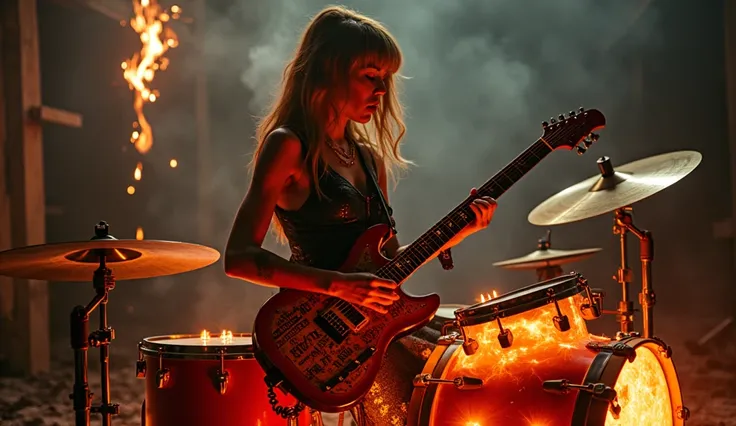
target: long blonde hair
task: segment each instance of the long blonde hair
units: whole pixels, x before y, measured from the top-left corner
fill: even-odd
[[[326,138],[325,128],[330,116],[337,117],[335,98],[348,95],[350,72],[353,66],[375,64],[387,69],[386,92],[370,122],[365,126],[349,121],[346,130],[346,136],[366,147],[381,160],[390,178],[395,178],[397,171],[405,169],[411,162],[402,157],[399,146],[405,132],[402,107],[397,96],[397,79],[402,60],[402,53],[395,39],[381,23],[344,7],[333,6],[324,9],[314,16],[302,35],[293,57],[287,64],[283,73],[280,93],[266,115],[261,120],[256,131],[257,146],[253,156],[252,165],[256,163],[266,137],[277,128],[285,126],[298,134],[306,145],[305,162],[306,169],[311,173],[312,187],[320,198],[324,195],[319,187],[319,176],[326,171],[326,163],[320,165]],[[271,224],[282,242],[284,233],[276,219]]]

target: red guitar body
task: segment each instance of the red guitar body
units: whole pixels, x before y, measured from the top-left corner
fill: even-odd
[[[255,321],[253,339],[258,360],[267,372],[270,381],[277,382],[287,391],[312,408],[325,412],[337,412],[349,409],[369,391],[377,374],[389,344],[397,338],[409,334],[427,324],[440,306],[440,297],[435,294],[419,297],[410,296],[399,288],[395,291],[401,297],[388,308],[388,314],[380,314],[370,309],[347,304],[340,299],[316,293],[285,289],[270,298],[260,310]],[[387,225],[379,224],[370,228],[357,240],[342,268],[341,272],[374,272],[390,261],[381,254],[382,245],[390,231]]]
[[[390,306],[388,314],[379,314],[369,309],[355,306],[337,298],[315,293],[285,290],[272,297],[260,310],[255,320],[253,338],[256,359],[265,370],[267,382],[279,386],[312,408],[326,412],[338,412],[351,408],[369,391],[377,374],[389,344],[398,337],[411,333],[429,322],[439,307],[441,299],[435,294],[419,297],[408,295],[398,288],[400,299]],[[379,250],[390,233],[388,225],[377,225],[370,228],[357,240],[341,270],[345,272],[370,272],[401,284],[466,226],[473,222],[474,214],[470,206],[475,197],[467,197],[463,202],[390,261]],[[581,155],[598,137],[593,131],[605,125],[605,117],[597,110],[581,110],[543,123],[544,135],[478,189],[477,196],[490,196],[497,199],[553,150],[574,150]]]

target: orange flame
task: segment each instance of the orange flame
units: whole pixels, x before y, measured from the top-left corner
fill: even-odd
[[[137,227],[136,232],[136,240],[143,240],[144,238],[144,232],[142,227]]]
[[[483,303],[487,301],[490,301],[498,297],[498,294],[494,289],[491,296],[491,293],[486,293],[485,295],[481,293],[480,296],[480,302]]]
[[[134,172],[134,178],[136,181],[140,181],[142,177],[142,163],[140,162],[138,162],[136,168]]]
[[[232,343],[233,337],[232,331],[227,330],[223,330],[220,336],[220,339],[223,344],[230,344]]]
[[[168,59],[163,56],[169,48],[175,48],[178,44],[176,33],[168,27],[164,27],[164,22],[178,18],[182,8],[175,6],[170,7],[170,14],[162,9],[156,0],[132,0],[135,15],[130,21],[130,25],[139,35],[143,46],[140,52],[135,53],[133,57],[120,64],[123,71],[123,76],[129,84],[130,90],[134,91],[134,100],[133,104],[137,117],[131,139],[139,153],[144,154],[151,149],[153,142],[153,135],[151,127],[142,110],[146,102],[155,102],[161,94],[157,91],[150,88],[149,84],[153,81],[156,71],[164,71],[168,65]]]

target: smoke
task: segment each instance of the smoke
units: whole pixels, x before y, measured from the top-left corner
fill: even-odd
[[[398,39],[404,54],[402,93],[408,128],[403,153],[417,164],[390,195],[403,245],[411,242],[465,198],[471,188],[482,184],[541,135],[541,121],[581,106],[600,109],[607,115],[609,127],[602,132],[601,142],[581,159],[569,152],[553,153],[502,197],[492,226],[454,248],[456,269],[450,272],[440,272],[438,264],[425,265],[406,285],[414,293],[438,292],[446,303],[472,303],[475,295],[492,290],[503,292],[534,282],[534,273],[510,272],[492,267],[493,262],[525,254],[536,249],[536,241],[545,231],[527,223],[527,213],[550,195],[596,173],[595,160],[601,154],[623,159],[626,153],[615,137],[627,136],[622,125],[628,119],[624,111],[638,83],[627,56],[660,44],[659,11],[650,3],[642,15],[641,2],[632,0],[609,2],[582,1],[442,0],[351,0],[343,4],[382,21]],[[329,3],[321,1],[238,0],[229,2],[208,2],[204,58],[209,76],[211,133],[216,148],[211,186],[216,220],[214,247],[223,250],[235,212],[249,184],[248,162],[252,151],[254,124],[276,94],[284,68],[310,18]],[[196,288],[195,322],[217,321],[248,330],[255,313],[273,290],[225,278],[219,265]],[[611,261],[590,275],[610,283],[616,248],[607,219],[593,220],[583,232],[555,231],[554,241],[557,248],[605,247]],[[191,130],[193,116],[169,111],[173,118],[157,121],[159,133],[181,136]],[[191,211],[166,220],[171,229],[185,229],[192,226]],[[278,246],[269,234],[264,247],[288,258],[288,247]],[[195,59],[181,59],[188,70],[195,70]],[[174,129],[182,119],[190,121]]]

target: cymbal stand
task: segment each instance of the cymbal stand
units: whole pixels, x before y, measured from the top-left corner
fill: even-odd
[[[621,265],[615,278],[622,285],[622,299],[619,303],[618,315],[622,333],[630,333],[633,328],[633,302],[629,301],[629,285],[631,281],[632,273],[627,263],[627,233],[631,233],[640,240],[640,257],[642,268],[642,290],[639,296],[639,302],[642,307],[643,325],[643,337],[652,337],[654,328],[653,309],[656,299],[652,284],[652,278],[651,265],[654,258],[654,244],[652,232],[637,228],[633,223],[632,208],[628,206],[615,210],[613,233],[620,236],[621,254]]]
[[[99,250],[99,268],[94,271],[93,278],[93,284],[96,294],[87,306],[77,306],[73,309],[70,317],[71,333],[71,345],[74,351],[75,365],[73,392],[70,397],[73,401],[75,416],[75,426],[90,426],[90,413],[98,413],[102,415],[102,426],[109,426],[112,422],[112,415],[119,414],[119,404],[111,404],[110,397],[109,356],[109,344],[114,338],[114,330],[108,326],[107,317],[108,292],[115,287],[115,280],[111,270],[106,267],[106,255],[104,250]],[[101,385],[101,404],[97,406],[91,406],[92,395],[88,382],[88,346],[100,347]],[[89,315],[99,307],[99,330],[89,333]],[[95,228],[96,237],[92,239],[110,239],[108,232],[108,225],[104,222],[100,222]]]
[[[551,265],[547,264],[547,265],[536,269],[537,278],[538,282],[544,281],[556,278],[563,275],[564,273],[563,269],[558,265]],[[538,241],[538,250],[549,250],[551,247],[551,229],[547,230],[546,238],[540,238]]]

